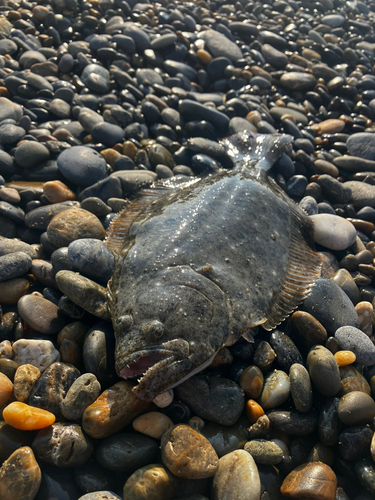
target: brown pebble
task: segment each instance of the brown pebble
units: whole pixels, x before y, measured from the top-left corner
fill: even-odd
[[[62,202],[76,199],[75,193],[68,188],[64,183],[58,180],[53,180],[55,181],[50,181],[46,182],[43,186],[43,193],[47,200],[51,203],[58,203]]]
[[[43,334],[56,334],[65,325],[65,319],[58,307],[53,303],[37,294],[31,293],[33,294],[25,295],[18,300],[18,312],[21,317],[30,327]]]
[[[151,464],[143,467],[134,472],[127,480],[124,486],[123,493],[123,498],[127,500],[174,500],[178,485],[178,479],[172,475],[167,468],[159,464]]]
[[[8,202],[12,204],[18,204],[21,200],[21,198],[17,190],[16,190],[12,188],[8,188],[4,187],[3,189],[0,189],[0,200]]]
[[[321,462],[309,462],[301,465],[292,471],[284,480],[280,489],[282,495],[297,499],[302,498],[314,500],[334,500],[335,498],[337,483],[337,479],[335,474],[329,466]]]
[[[53,217],[47,228],[47,233],[49,241],[58,248],[69,245],[73,241],[78,239],[89,238],[104,239],[105,235],[105,231],[99,219],[93,214],[83,209],[77,208],[63,211]]]
[[[207,50],[200,49],[198,50],[197,50],[196,54],[201,62],[206,65],[210,63],[212,59],[212,57],[209,52],[205,51]]]
[[[77,321],[64,326],[60,331],[57,337],[57,344],[60,345],[64,339],[69,340],[76,341],[79,345],[83,345],[87,331],[89,330],[89,326],[85,323]]]
[[[20,448],[12,453],[9,458],[5,461],[0,469],[0,496],[1,500],[33,500],[37,494],[41,481],[41,472],[38,464],[35,459],[34,454],[31,448],[26,446]]]
[[[321,323],[313,316],[310,313],[302,311],[296,311],[292,316],[293,325],[297,330],[300,335],[312,345],[319,344],[324,344],[327,339],[327,333],[325,329]]]
[[[64,339],[61,343],[59,349],[61,360],[61,362],[72,365],[80,369],[82,366],[83,359],[82,356],[82,352],[81,348],[78,343],[73,340]]]
[[[222,347],[217,353],[214,358],[210,366],[211,368],[223,365],[228,365],[232,364],[233,360],[233,357],[228,348],[224,347]]]
[[[113,168],[116,160],[122,155],[117,151],[115,149],[109,148],[100,152],[101,155],[109,165]]]
[[[375,402],[372,397],[365,393],[360,391],[353,391],[341,397],[338,409],[338,414],[340,421],[346,425],[358,425],[371,423],[375,415]]]
[[[138,151],[138,150],[134,143],[130,141],[126,141],[123,145],[122,152],[122,154],[129,157],[133,160],[134,160]]]
[[[264,379],[263,374],[257,366],[253,365],[246,368],[241,375],[239,382],[240,387],[244,390],[246,395],[250,398],[255,399],[259,397],[262,391],[263,387]]]
[[[152,408],[152,404],[139,400],[132,391],[135,384],[127,381],[120,381],[106,390],[84,411],[82,419],[82,426],[85,432],[92,437],[99,439],[110,436],[133,422],[134,419],[140,415],[147,412]]]
[[[4,341],[0,342],[0,358],[5,358],[12,359],[13,357],[12,345],[10,341],[8,340],[2,340]]]
[[[341,381],[341,387],[338,396],[342,396],[350,392],[357,391],[363,392],[369,395],[371,394],[371,389],[369,384],[363,375],[359,372],[353,366],[347,365],[349,366],[343,366],[339,368],[340,375]]]
[[[269,343],[265,341],[261,341],[255,351],[253,360],[254,364],[262,370],[267,371],[271,367],[273,362],[276,358],[276,354]]]
[[[29,272],[34,275],[37,281],[48,287],[52,287],[57,288],[57,285],[55,279],[56,271],[50,262],[40,259],[34,259],[30,268]]]
[[[359,323],[359,327],[366,335],[371,336],[372,334],[372,321],[374,309],[372,303],[365,301],[361,301],[354,307],[358,315]]]
[[[17,368],[14,378],[14,395],[17,401],[23,402],[27,402],[29,396],[34,385],[39,378],[41,374],[40,370],[36,367],[30,364],[25,364]]]
[[[320,442],[317,442],[313,447],[308,456],[307,461],[310,462],[321,462],[331,467],[334,461],[334,450],[332,447],[324,445]]]
[[[163,414],[159,412],[150,412],[142,415],[138,417],[133,421],[132,426],[136,431],[156,439],[161,439],[162,435],[169,429],[174,425],[172,421],[168,416]]]
[[[208,440],[202,435],[187,425],[179,424],[164,433],[161,440],[161,452],[163,462],[174,475],[181,478],[192,479],[200,479],[210,477],[214,475],[219,465],[219,459],[214,449]]]
[[[345,122],[339,119],[328,119],[319,123],[315,123],[311,125],[311,127],[315,132],[317,135],[328,134],[332,134],[340,132],[344,129],[345,125]]]
[[[6,404],[9,400],[12,395],[13,391],[13,384],[9,378],[5,375],[2,373],[0,373],[0,408]]]
[[[15,278],[1,282],[0,283],[0,303],[8,305],[12,305],[17,303],[20,298],[28,292],[30,284],[28,280],[23,278]]]

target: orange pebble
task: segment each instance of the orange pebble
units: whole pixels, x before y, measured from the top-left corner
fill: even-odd
[[[3,411],[3,417],[7,424],[19,430],[38,430],[47,427],[55,422],[55,416],[51,413],[45,410],[30,406],[21,402],[11,402]]]
[[[351,351],[345,350],[341,350],[343,351],[339,351],[334,354],[334,357],[339,367],[350,365],[356,361],[356,355]]]
[[[245,411],[246,411],[246,415],[252,425],[253,424],[258,420],[258,418],[264,415],[264,411],[262,407],[255,401],[251,399],[247,401]]]
[[[13,384],[9,378],[4,374],[0,372],[0,407],[7,403],[11,396],[13,392]]]

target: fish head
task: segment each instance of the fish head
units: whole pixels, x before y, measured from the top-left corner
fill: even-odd
[[[152,401],[156,396],[180,383],[209,365],[217,352],[221,348],[228,333],[229,320],[223,292],[211,281],[195,272],[188,266],[178,266],[161,272],[157,278],[146,282],[130,305],[122,310],[117,308],[116,315],[113,319],[116,339],[116,370],[121,378],[137,378],[139,383],[133,390],[140,400]]]

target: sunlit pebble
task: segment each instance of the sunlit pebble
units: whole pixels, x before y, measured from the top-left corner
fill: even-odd
[[[154,404],[160,408],[164,408],[168,406],[172,403],[174,396],[174,394],[173,389],[171,389],[167,391],[158,395],[153,401]]]

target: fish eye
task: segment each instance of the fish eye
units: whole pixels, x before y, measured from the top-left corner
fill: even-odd
[[[116,322],[117,326],[123,330],[127,330],[130,329],[134,322],[133,319],[134,318],[130,315],[125,315],[117,318]]]
[[[155,320],[146,324],[142,327],[142,332],[146,337],[154,339],[159,339],[163,336],[164,332],[164,327],[162,323],[159,321]]]

